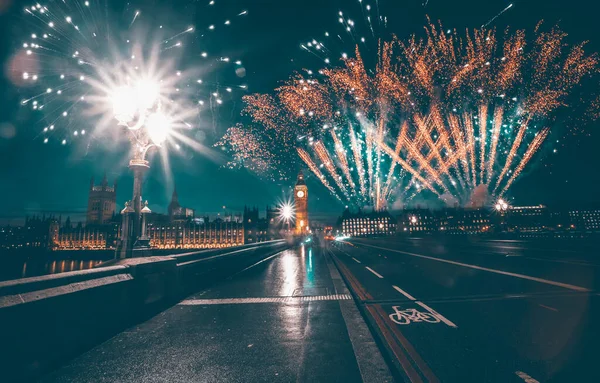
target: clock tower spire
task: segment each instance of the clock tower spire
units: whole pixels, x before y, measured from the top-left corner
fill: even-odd
[[[308,204],[307,206],[308,190],[304,178],[302,171],[300,171],[298,175],[297,181],[294,190],[294,197],[296,216],[295,235],[303,235],[309,231]]]

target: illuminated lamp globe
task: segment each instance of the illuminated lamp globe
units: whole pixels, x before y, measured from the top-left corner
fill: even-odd
[[[137,111],[136,95],[133,89],[127,86],[126,86],[115,89],[111,96],[111,101],[113,105],[113,112],[116,119],[122,124],[127,124],[133,120]]]
[[[146,128],[148,135],[152,141],[155,145],[160,146],[166,140],[170,133],[171,129],[171,122],[169,118],[164,114],[160,112],[156,112],[149,116],[146,122]]]
[[[135,88],[136,98],[139,109],[151,109],[159,98],[159,84],[151,80],[142,80],[137,83]]]

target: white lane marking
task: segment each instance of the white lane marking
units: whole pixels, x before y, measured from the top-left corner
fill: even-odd
[[[375,275],[381,279],[385,278],[384,277],[369,267],[366,267],[366,269],[367,269]]]
[[[434,310],[430,307],[424,303],[419,301],[414,302],[416,303],[427,310],[431,313],[436,316],[443,322],[449,326],[455,328],[459,327],[456,325],[441,314]]]
[[[296,303],[316,301],[329,301],[350,300],[353,298],[348,294],[332,294],[334,295],[312,296],[305,296],[295,297],[291,296],[277,297],[266,297],[244,298],[234,298],[212,299],[189,299],[181,301],[178,305],[210,305],[233,304],[269,303]]]
[[[527,383],[541,383],[526,373],[521,371],[516,371],[515,374],[525,381]]]
[[[569,264],[581,266],[592,267],[596,267],[600,266],[600,265],[591,263],[588,263],[584,261],[578,260],[574,260],[552,259],[544,258],[530,257],[528,256],[524,258],[534,260],[552,262]]]
[[[417,300],[411,295],[397,286],[393,285],[392,285],[395,290],[396,290],[405,296],[409,299],[413,301]]]
[[[591,290],[587,288],[559,282],[525,275],[488,268],[454,261],[418,254],[398,250],[390,249],[372,245],[362,244],[364,246],[376,248],[399,253],[436,261],[479,270],[525,279],[547,284],[557,286],[576,291],[585,292],[591,292]]]
[[[356,262],[360,264],[361,262],[357,259],[353,257],[351,258]]]
[[[553,311],[558,312],[559,310],[555,308],[548,306],[540,304],[538,304],[539,306],[547,309]]]

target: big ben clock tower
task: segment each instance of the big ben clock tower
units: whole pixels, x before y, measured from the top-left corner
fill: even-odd
[[[307,204],[308,192],[307,187],[305,182],[303,173],[300,170],[298,177],[294,190],[294,197],[296,214],[296,218],[295,235],[301,235],[309,231],[308,208]]]

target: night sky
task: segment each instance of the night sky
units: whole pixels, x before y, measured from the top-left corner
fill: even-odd
[[[94,175],[98,183],[106,170],[110,182],[118,179],[117,204],[122,207],[124,201],[131,198],[132,176],[127,168],[126,145],[94,141],[89,146],[83,141],[74,145],[44,144],[37,134],[44,125],[40,117],[20,108],[21,93],[8,79],[7,63],[18,48],[26,32],[20,22],[23,7],[31,2],[0,0],[0,59],[4,68],[0,81],[0,223],[19,223],[25,215],[46,212],[72,216],[74,220],[82,219],[87,205],[87,193],[90,177]],[[208,25],[211,18],[246,8],[249,15],[238,20],[224,33],[208,42],[214,48],[243,61],[247,75],[241,80],[248,85],[248,93],[270,91],[294,71],[315,63],[298,45],[336,26],[338,10],[361,15],[356,1],[292,0],[217,0],[215,6],[208,11],[205,0],[195,2],[171,1],[143,1],[142,12],[170,18],[183,25]],[[196,209],[197,214],[218,214],[224,205],[228,211],[241,211],[245,205],[258,205],[261,209],[280,200],[293,184],[271,184],[245,171],[234,171],[221,168],[223,157],[202,155],[189,149],[170,157],[171,176],[166,176],[159,155],[152,159],[152,167],[145,180],[143,198],[149,200],[151,210],[165,212],[175,184],[182,205]],[[597,122],[587,127],[588,135],[572,136],[556,128],[552,140],[559,143],[545,147],[543,152],[509,192],[516,205],[543,203],[554,207],[598,203],[600,180],[598,149],[600,138]],[[382,11],[389,18],[388,29],[402,39],[422,31],[428,14],[433,20],[441,20],[445,27],[459,29],[479,27],[509,4],[507,0],[454,0],[379,0]],[[590,5],[591,1],[517,0],[512,8],[494,22],[495,27],[532,28],[541,18],[550,24],[558,23],[569,35],[569,43],[589,40],[588,51],[600,51],[598,24],[599,5]],[[204,134],[195,136],[208,148],[231,126],[240,120],[241,98],[244,93],[238,92],[222,105],[214,115],[202,115],[200,128]],[[321,217],[334,217],[344,209],[318,182],[309,179],[311,215]],[[234,74],[217,72],[213,75],[216,80],[226,81]]]

